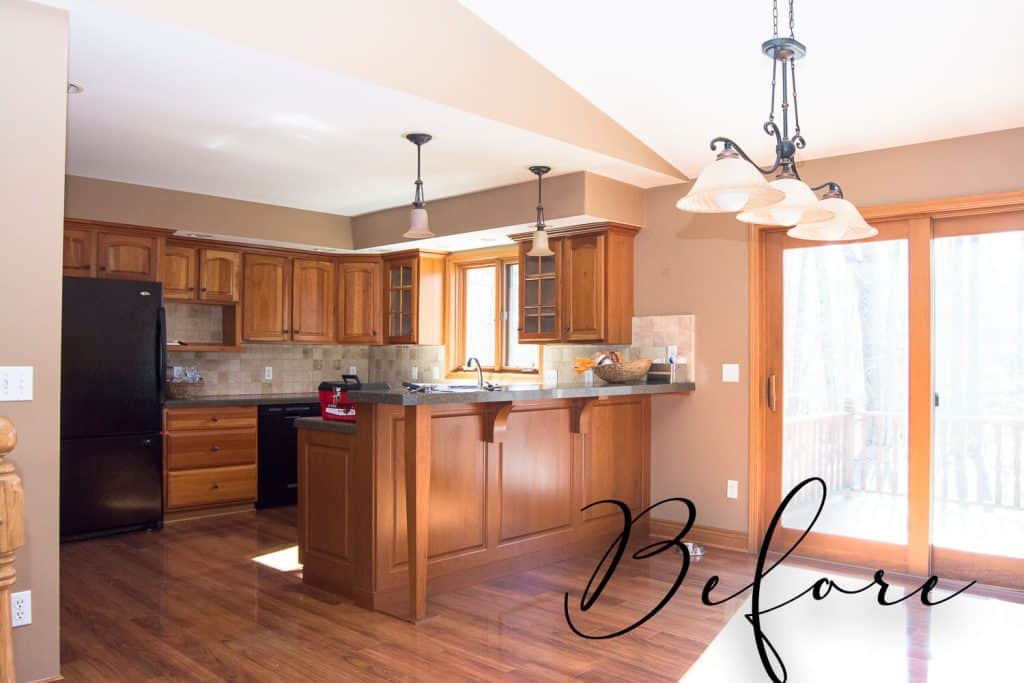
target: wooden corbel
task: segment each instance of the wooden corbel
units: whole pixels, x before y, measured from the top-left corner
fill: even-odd
[[[6,417],[0,417],[0,681],[16,681],[11,626],[11,604],[10,591],[16,577],[14,563],[16,551],[24,545],[24,504],[21,480],[14,467],[4,459],[16,446],[17,438],[14,426]]]
[[[507,430],[507,422],[513,406],[513,402],[499,402],[485,404],[484,424],[483,441],[490,443],[500,443],[504,441]]]

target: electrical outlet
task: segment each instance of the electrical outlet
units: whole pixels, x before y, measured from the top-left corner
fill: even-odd
[[[410,374],[412,382],[413,381],[417,381],[418,379],[419,372],[418,371],[418,367],[413,365],[410,369]]]
[[[740,368],[739,364],[728,363],[722,365],[722,382],[727,383],[738,383],[740,380]]]
[[[353,365],[348,367],[348,374],[351,375],[357,375],[358,373],[357,367]]]
[[[31,608],[31,591],[24,591],[11,594],[12,608],[12,627],[16,627],[28,625],[32,623]]]
[[[264,381],[271,381],[273,378],[273,366],[265,366],[264,373]]]
[[[440,370],[439,366],[435,365],[431,367],[432,381],[440,381]]]
[[[727,498],[732,499],[738,499],[738,481],[734,480],[727,480]]]
[[[33,368],[29,366],[8,366],[0,368],[0,401],[32,401]]]

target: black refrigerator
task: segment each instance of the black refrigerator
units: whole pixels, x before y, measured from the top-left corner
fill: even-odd
[[[166,345],[161,283],[151,282],[65,277],[63,283],[62,330],[60,539],[69,540],[162,526],[162,454],[161,417]]]

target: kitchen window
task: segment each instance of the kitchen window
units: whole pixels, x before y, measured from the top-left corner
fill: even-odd
[[[518,338],[518,319],[519,269],[517,249],[507,248],[457,254],[450,257],[450,294],[449,298],[451,317],[448,368],[450,374],[464,372],[463,366],[469,357],[477,357],[486,372],[537,374],[540,368],[540,347],[535,344],[520,344]]]

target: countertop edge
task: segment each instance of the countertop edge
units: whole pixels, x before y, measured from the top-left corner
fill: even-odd
[[[305,417],[296,419],[294,422],[296,429],[307,429],[317,431],[329,432],[347,434],[355,434],[356,430],[355,423],[331,420],[326,420],[318,416],[316,417]]]
[[[378,403],[407,406],[420,405],[507,402],[586,398],[608,396],[648,395],[689,393],[697,389],[694,382],[647,384],[570,385],[550,387],[534,387],[519,389],[511,387],[496,391],[482,391],[415,393],[399,390],[383,391],[355,391],[348,394],[349,399],[356,403]]]

